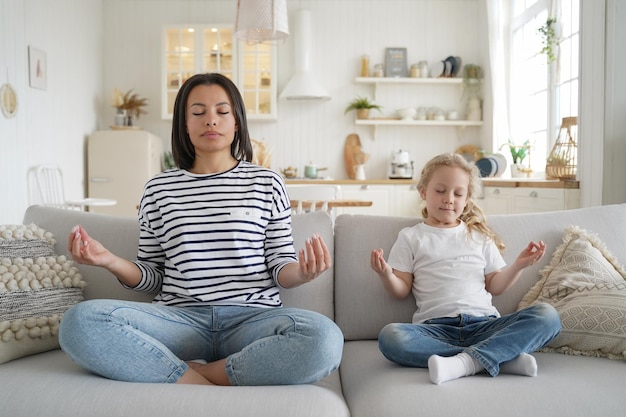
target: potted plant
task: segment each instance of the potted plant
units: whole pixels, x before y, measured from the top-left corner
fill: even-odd
[[[542,38],[542,42],[543,46],[540,52],[547,56],[547,63],[549,64],[556,61],[556,50],[559,44],[557,37],[557,21],[556,17],[552,17],[547,19],[545,24],[538,29],[538,31]]]
[[[350,111],[355,110],[357,119],[369,119],[369,114],[371,109],[375,109],[381,112],[381,106],[374,103],[367,98],[358,96],[351,101],[345,110],[344,114],[346,114]]]
[[[463,67],[463,87],[464,93],[468,99],[476,98],[477,99],[482,99],[481,86],[481,81],[483,76],[482,72],[482,68],[478,65],[474,64],[468,64]]]
[[[512,158],[513,163],[511,166],[511,173],[512,177],[516,177],[520,176],[519,174],[522,170],[522,162],[526,157],[528,152],[529,146],[529,141],[527,140],[521,145],[517,145],[509,140],[508,144],[509,148]]]
[[[462,86],[463,90],[463,96],[466,100],[466,120],[478,121],[482,120],[482,108],[481,104],[482,100],[482,69],[479,65],[473,64],[466,64],[463,68],[463,82]]]

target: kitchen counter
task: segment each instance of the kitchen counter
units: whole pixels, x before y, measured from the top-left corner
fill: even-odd
[[[579,181],[548,180],[537,178],[483,178],[483,185],[490,187],[525,188],[531,187],[536,188],[576,189],[579,189]],[[416,180],[410,179],[378,179],[364,180],[336,179],[309,179],[299,178],[297,179],[286,179],[286,184],[321,184],[344,185],[411,185],[416,183]]]

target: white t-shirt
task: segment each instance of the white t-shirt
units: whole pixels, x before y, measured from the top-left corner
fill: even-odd
[[[451,228],[438,228],[421,223],[402,230],[390,252],[388,262],[393,269],[414,274],[412,292],[416,300],[417,310],[413,317],[413,323],[420,323],[432,318],[445,317],[454,317],[460,314],[467,314],[473,316],[499,316],[498,312],[492,304],[492,297],[485,287],[485,275],[503,268],[506,264],[494,242],[479,232],[469,233],[465,223],[461,222],[458,226]]]

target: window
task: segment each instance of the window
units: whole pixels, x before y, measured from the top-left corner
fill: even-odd
[[[524,162],[535,172],[544,172],[546,161],[556,138],[563,117],[578,117],[578,78],[579,42],[579,0],[511,0],[511,7],[511,38],[509,54],[510,69],[509,86],[509,103],[510,139],[517,144],[523,144],[527,139],[531,146],[530,158]],[[539,29],[544,26],[549,18],[557,18],[554,26],[558,44],[555,48],[555,60],[549,60],[547,54],[541,52],[543,47],[543,39]],[[509,138],[498,138],[499,144],[506,143]]]
[[[208,72],[218,72],[230,78],[239,88],[245,103],[248,120],[276,120],[276,110],[275,53],[273,45],[265,43],[249,44],[235,40],[232,27],[218,26],[213,25],[207,26],[193,25],[189,26],[171,26],[164,28],[163,35],[162,118],[171,119],[176,96],[184,81],[194,74]]]

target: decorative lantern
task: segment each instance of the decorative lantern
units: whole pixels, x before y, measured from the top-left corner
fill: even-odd
[[[562,121],[558,136],[549,156],[547,160],[546,169],[546,175],[547,179],[575,180],[577,172],[577,117],[564,117]]]

